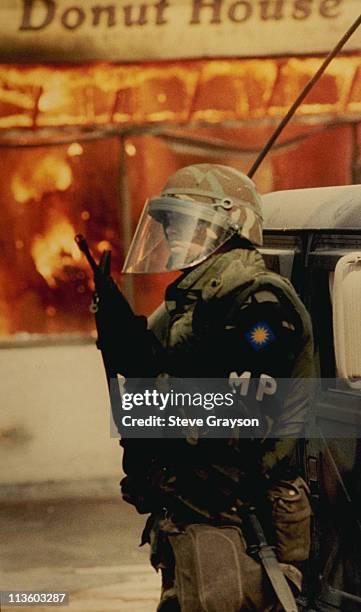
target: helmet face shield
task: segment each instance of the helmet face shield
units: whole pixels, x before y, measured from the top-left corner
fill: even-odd
[[[230,221],[226,211],[221,202],[211,204],[192,200],[188,200],[170,196],[149,199],[146,203],[125,261],[123,269],[123,273],[153,273],[180,270],[194,266],[203,261],[233,236],[237,230]]]

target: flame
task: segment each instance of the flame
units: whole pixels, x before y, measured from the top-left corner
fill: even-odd
[[[98,243],[96,249],[101,253],[106,250],[112,250],[112,246],[110,242],[107,240],[103,240],[99,242]]]
[[[66,89],[64,82],[58,82],[56,86],[41,95],[38,103],[39,111],[44,112],[48,112],[63,106],[69,102],[69,95]]]
[[[68,147],[68,148],[67,152],[68,156],[72,157],[82,155],[84,151],[82,146],[79,143],[75,142]]]
[[[72,125],[85,126],[116,124],[147,124],[153,122],[173,121],[181,123],[191,123],[196,120],[215,122],[228,119],[261,118],[284,115],[305,81],[319,66],[321,58],[311,56],[302,58],[234,59],[181,60],[157,63],[128,64],[95,63],[87,66],[31,65],[14,65],[0,64],[0,128],[44,127]],[[361,58],[359,54],[354,54],[336,58],[311,95],[299,108],[298,115],[305,115],[331,112],[339,116],[349,112],[360,112]]]
[[[57,191],[64,191],[68,189],[72,183],[73,177],[71,167],[62,157],[52,154],[44,156],[34,167],[25,167],[19,172],[13,175],[11,183],[11,190],[16,201],[20,203],[25,203],[31,200],[40,201],[46,193]]]
[[[63,216],[53,223],[47,233],[43,236],[39,235],[34,239],[31,248],[31,253],[37,270],[43,277],[46,281],[49,287],[53,288],[57,286],[57,280],[68,280],[65,268],[70,267],[87,268],[78,248],[74,241],[75,230],[71,223]]]
[[[125,146],[125,150],[127,155],[131,157],[133,157],[136,155],[137,151],[137,150],[134,144],[130,142],[127,142]]]

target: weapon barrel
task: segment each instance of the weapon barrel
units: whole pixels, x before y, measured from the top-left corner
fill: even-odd
[[[91,267],[94,274],[99,273],[99,267],[95,261],[91,253],[87,242],[85,238],[82,234],[77,234],[75,237],[75,241],[78,246],[80,250],[85,256],[88,262]]]

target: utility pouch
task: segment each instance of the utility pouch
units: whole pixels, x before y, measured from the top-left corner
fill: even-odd
[[[246,553],[246,545],[241,530],[235,526],[215,526],[207,524],[190,524],[181,532],[168,534],[175,560],[175,577],[176,591],[182,612],[236,612],[258,610],[265,612],[280,610],[277,598],[261,564]],[[289,568],[280,566],[287,576]],[[298,575],[295,579],[299,586]],[[295,580],[291,574],[290,581]],[[297,575],[297,569],[293,568]]]
[[[276,554],[279,561],[284,563],[305,561],[308,558],[310,550],[310,533],[311,509],[308,497],[309,491],[307,484],[301,477],[297,477],[294,481],[279,481],[272,487],[268,491],[268,499],[271,505],[272,517],[272,523],[275,534],[275,540]]]

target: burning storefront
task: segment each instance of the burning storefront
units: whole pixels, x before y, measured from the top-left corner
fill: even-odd
[[[88,308],[92,286],[88,272],[73,242],[73,235],[80,231],[87,235],[94,253],[112,247],[115,273],[119,268],[145,197],[157,191],[168,174],[181,165],[206,159],[233,164],[245,171],[275,125],[322,60],[316,55],[331,47],[338,34],[358,10],[354,0],[321,0],[317,2],[211,2],[193,1],[106,5],[79,1],[77,6],[53,0],[3,2],[0,80],[1,216],[0,239],[1,248],[0,331],[2,339],[26,339],[35,334],[92,334],[93,324]],[[357,34],[344,56],[338,57],[301,107],[299,113],[256,176],[259,189],[264,192],[278,189],[358,182],[361,102],[361,59]],[[137,308],[149,313],[158,303],[166,278],[150,285],[144,277],[126,288]]]

